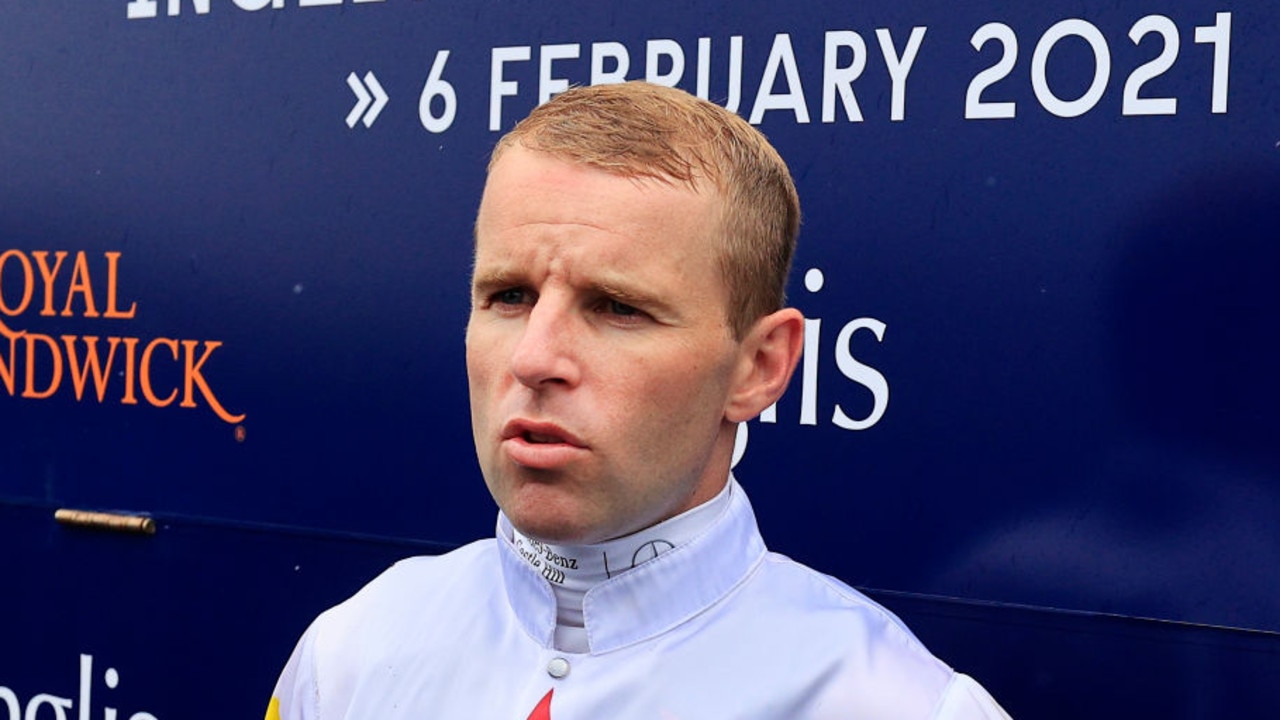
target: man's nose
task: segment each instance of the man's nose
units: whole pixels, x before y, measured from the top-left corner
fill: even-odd
[[[520,337],[514,349],[511,360],[511,372],[522,384],[533,389],[541,389],[551,385],[576,386],[580,376],[574,340],[573,315],[569,307],[551,298],[543,297],[538,300],[530,311]]]

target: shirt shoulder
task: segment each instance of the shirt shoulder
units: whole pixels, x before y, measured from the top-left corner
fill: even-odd
[[[986,690],[972,678],[960,673],[956,673],[937,709],[933,720],[1011,720],[1009,716]]]
[[[949,672],[950,668],[932,655],[901,620],[889,610],[837,578],[820,572],[778,553],[768,552],[765,557],[757,580],[764,591],[781,603],[789,603],[799,621],[821,625],[841,634],[851,634],[864,641],[893,646],[904,654],[921,657],[927,665],[935,666],[941,671]]]
[[[778,660],[794,663],[817,661],[822,667],[811,667],[826,679],[813,706],[812,717],[907,717],[925,720],[994,720],[1007,717],[975,681],[959,673],[931,653],[898,617],[877,602],[843,582],[771,551],[742,589],[738,602],[745,603],[751,616],[771,619],[766,623],[769,646],[787,648]]]
[[[306,632],[289,664],[290,684],[306,687],[276,688],[281,706],[289,704],[285,697],[300,698],[315,711],[300,715],[282,713],[282,717],[346,718],[353,699],[362,689],[389,680],[378,673],[399,673],[432,660],[435,647],[456,647],[457,635],[466,633],[472,617],[493,612],[502,587],[494,540],[476,541],[443,555],[411,557],[397,562],[346,600],[320,614]],[[451,620],[447,623],[438,622],[443,616]]]

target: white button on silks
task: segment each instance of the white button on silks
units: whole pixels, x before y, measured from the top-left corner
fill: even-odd
[[[570,671],[570,664],[564,657],[556,657],[549,661],[547,667],[547,671],[550,676],[556,679],[561,679],[567,676]]]

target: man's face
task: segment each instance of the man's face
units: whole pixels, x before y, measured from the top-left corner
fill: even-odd
[[[630,534],[706,501],[723,487],[732,451],[734,426],[725,420],[726,403],[741,349],[726,322],[727,293],[718,265],[718,193],[644,179],[628,179],[515,145],[507,149],[492,169],[478,215],[472,305],[466,340],[473,432],[482,473],[498,505],[522,532],[547,541],[592,543]]]

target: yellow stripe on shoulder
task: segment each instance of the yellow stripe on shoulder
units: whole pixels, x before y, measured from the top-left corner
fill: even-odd
[[[265,716],[265,720],[280,720],[280,709],[279,711],[280,702],[278,698],[272,697],[270,700]]]

